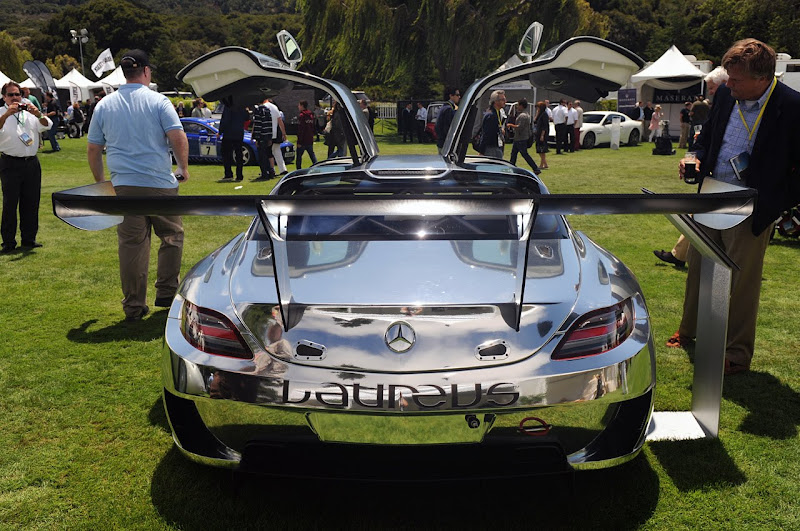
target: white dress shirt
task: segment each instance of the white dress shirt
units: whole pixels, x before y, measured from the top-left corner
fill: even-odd
[[[40,133],[47,131],[52,127],[52,121],[45,115],[43,115],[47,122],[45,126],[31,113],[27,111],[22,111],[6,118],[5,123],[0,131],[0,153],[15,157],[27,157],[34,156],[38,153],[39,145]],[[32,144],[27,147],[20,137],[25,132],[32,140]],[[7,110],[7,106],[3,105],[0,109],[0,115],[4,115]]]
[[[553,122],[557,125],[566,123],[567,115],[567,106],[559,105],[554,109],[553,114]]]

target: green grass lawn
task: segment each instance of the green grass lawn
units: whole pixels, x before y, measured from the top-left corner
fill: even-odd
[[[117,529],[449,528],[778,529],[800,529],[800,400],[799,327],[800,243],[778,238],[767,251],[753,371],[725,380],[719,440],[649,443],[637,459],[616,469],[577,473],[574,493],[547,479],[473,482],[422,485],[372,484],[278,480],[238,475],[189,463],[173,446],[160,398],[159,358],[166,312],[157,310],[140,323],[122,323],[115,231],[85,232],[72,229],[52,215],[50,193],[93,182],[85,158],[86,139],[64,139],[61,153],[42,152],[43,183],[39,238],[44,248],[0,256],[0,449],[0,529]],[[686,352],[662,346],[679,324],[685,271],[657,261],[651,250],[670,249],[679,234],[663,216],[625,216],[572,216],[571,223],[624,261],[640,278],[652,314],[658,358],[656,404],[657,410],[690,410],[692,365]],[[552,193],[637,192],[642,186],[658,192],[692,192],[677,179],[677,157],[651,156],[652,144],[618,150],[600,149],[547,158],[551,168],[541,175]],[[248,218],[186,218],[185,269],[247,227]],[[191,179],[181,187],[182,194],[266,194],[275,183],[251,183],[259,168],[246,167],[244,184],[220,183],[221,166],[192,165]],[[436,153],[434,145],[405,144],[389,136],[379,138],[382,153]],[[154,249],[149,300],[153,299]],[[318,157],[326,147],[316,144]]]

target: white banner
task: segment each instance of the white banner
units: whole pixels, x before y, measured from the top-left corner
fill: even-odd
[[[81,88],[76,84],[70,81],[70,86],[71,102],[73,103],[77,102],[80,103],[82,94],[81,93]]]
[[[93,63],[91,68],[94,73],[96,77],[100,78],[101,74],[106,71],[113,70],[116,68],[113,57],[109,47],[98,56],[97,60]]]

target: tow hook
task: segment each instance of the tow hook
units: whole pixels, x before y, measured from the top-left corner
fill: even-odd
[[[481,422],[478,417],[474,414],[468,414],[464,416],[467,424],[470,429],[476,429],[481,426]],[[483,419],[483,423],[486,425],[487,429],[490,429],[494,422],[496,417],[495,414],[489,413],[484,415]]]
[[[534,436],[543,436],[548,434],[552,427],[552,426],[541,419],[536,417],[526,417],[519,422],[519,431],[525,435]]]

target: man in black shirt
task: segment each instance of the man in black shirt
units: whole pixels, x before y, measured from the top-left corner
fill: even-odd
[[[446,103],[442,107],[438,115],[435,126],[435,130],[437,137],[437,145],[440,150],[443,146],[444,142],[461,98],[461,93],[459,89],[449,88],[444,92],[447,99]]]
[[[642,137],[644,142],[649,141],[650,129],[649,130],[651,120],[654,110],[651,102],[647,102],[647,104],[643,110],[643,115],[644,119],[643,124],[643,135]]]
[[[52,150],[55,152],[61,150],[60,146],[56,137],[58,128],[61,120],[61,108],[51,92],[45,93],[46,115],[52,120],[52,126],[48,134]]]
[[[687,101],[684,107],[680,112],[680,120],[681,132],[679,142],[679,148],[683,149],[687,149],[687,140],[688,140],[691,127],[691,109],[692,103]]]

